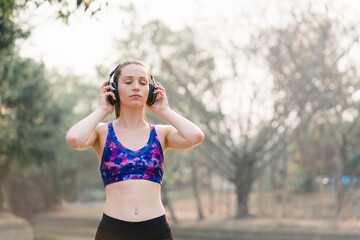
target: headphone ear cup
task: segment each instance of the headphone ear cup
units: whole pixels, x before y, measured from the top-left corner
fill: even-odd
[[[149,86],[149,93],[148,98],[146,103],[151,106],[152,105],[155,103],[156,98],[156,94],[154,94],[155,89],[155,85],[154,81],[150,83]]]
[[[156,82],[153,76],[150,74],[149,91],[149,93],[148,98],[146,103],[151,106],[152,105],[154,104],[156,100],[156,95],[158,95],[153,93],[156,91],[155,85],[156,87]]]
[[[108,96],[108,99],[111,104],[114,105],[114,104],[119,102],[120,101],[118,89],[117,84],[114,82],[110,82],[109,81],[108,86],[112,86],[115,90],[108,90],[112,92],[113,92],[115,96],[115,101],[112,96]]]

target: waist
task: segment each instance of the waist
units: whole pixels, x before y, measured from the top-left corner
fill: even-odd
[[[130,171],[126,171],[128,172],[123,171],[122,173],[110,174],[102,174],[103,182],[106,187],[109,183],[110,184],[122,181],[139,179],[151,181],[160,184],[162,184],[162,175],[160,175],[150,171],[145,171],[139,170],[135,171],[134,170]]]
[[[157,183],[145,180],[128,180],[124,181],[113,183],[106,186],[106,201],[104,207],[104,213],[112,217],[132,222],[137,222],[153,218],[165,214],[165,211],[161,199],[161,185]]]
[[[163,215],[147,220],[143,221],[133,222],[126,221],[109,216],[103,212],[103,216],[99,226],[109,227],[109,226],[120,231],[129,232],[136,232],[136,233],[150,230],[159,227],[168,225],[168,223],[165,215]]]

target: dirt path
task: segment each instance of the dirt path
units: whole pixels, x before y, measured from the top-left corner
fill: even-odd
[[[57,211],[39,214],[30,220],[33,227],[35,236],[35,240],[93,240],[96,232],[96,230],[102,215],[102,209],[103,203],[75,204],[65,204],[62,208]]]

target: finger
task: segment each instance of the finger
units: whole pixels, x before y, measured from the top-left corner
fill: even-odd
[[[99,88],[101,93],[105,92],[104,87],[108,84],[106,83],[108,82],[104,81]]]
[[[115,90],[115,88],[110,85],[107,85],[102,88],[105,89],[109,91],[111,90]]]
[[[112,92],[106,92],[105,95],[108,96],[112,96],[112,97],[115,101],[116,98],[114,93]]]
[[[112,92],[106,92],[102,94],[101,95],[101,96],[106,98],[107,100],[108,96],[111,96],[115,101],[116,98],[114,93]]]
[[[156,101],[158,99],[162,99],[166,97],[164,96],[166,96],[164,92],[160,91],[156,93],[157,95]]]
[[[103,81],[100,87],[106,86],[110,81],[110,79]]]
[[[165,91],[161,89],[158,89],[154,91],[154,94],[160,95],[158,94],[163,95],[165,94]]]
[[[110,85],[105,84],[107,85],[102,85],[100,88],[100,93],[104,93],[111,90],[116,90]]]
[[[156,90],[155,89],[154,94],[161,94],[163,92],[160,90]]]
[[[154,87],[158,90],[161,90],[165,92],[166,91],[164,87],[160,86],[159,86]]]

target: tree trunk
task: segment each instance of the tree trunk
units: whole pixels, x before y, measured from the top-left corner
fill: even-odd
[[[6,211],[5,210],[5,200],[3,192],[3,183],[4,182],[0,181],[0,212]]]
[[[208,169],[208,175],[207,173],[208,179],[208,183],[207,181],[208,186],[209,196],[209,214],[212,215],[214,214],[215,203],[214,202],[214,192],[212,182],[212,172],[210,166]]]
[[[345,134],[341,131],[341,139],[339,144],[335,148],[335,156],[336,178],[335,186],[336,192],[336,203],[335,222],[336,226],[340,223],[341,219],[340,213],[341,213],[343,202],[344,194],[344,190],[342,180],[342,178],[344,174],[344,166],[347,158],[346,151],[346,138]]]
[[[284,156],[283,160],[282,171],[281,169],[282,179],[282,190],[281,205],[282,203],[281,212],[281,217],[287,217],[287,208],[288,190],[288,183],[287,164],[287,156]]]
[[[232,179],[233,182],[236,189],[236,195],[237,199],[236,208],[235,218],[238,219],[249,217],[248,204],[249,200],[249,196],[253,180],[252,176],[253,174],[255,161],[249,156],[244,156],[242,162],[238,161],[237,160],[238,164],[236,167],[236,178]]]
[[[340,223],[341,219],[341,218],[340,214],[342,209],[343,191],[342,177],[343,175],[343,167],[342,163],[341,158],[337,153],[335,157],[336,175],[335,186],[336,196],[336,200],[335,219],[335,224],[336,226]]]
[[[237,182],[235,185],[236,189],[237,203],[237,207],[235,217],[237,219],[244,218],[249,216],[248,207],[249,192],[248,188],[245,184]]]
[[[11,162],[9,159],[11,158],[7,158],[3,157],[1,162],[3,162],[0,166],[0,211],[5,211],[5,200],[2,189],[3,189],[4,184],[5,180],[5,178],[10,168],[10,164]]]
[[[265,188],[264,171],[264,170],[259,174],[258,181],[258,188],[257,199],[258,211],[258,215],[263,216],[265,216],[267,213],[267,205],[265,201],[265,193],[264,195]]]
[[[203,214],[201,201],[199,192],[198,187],[197,172],[196,167],[194,162],[193,161],[191,165],[192,171],[192,185],[191,183],[194,193],[194,197],[195,195],[197,209],[198,215],[198,219],[200,220],[204,219],[204,215]]]
[[[174,223],[176,223],[178,222],[177,218],[175,214],[175,212],[170,200],[169,201],[167,187],[165,183],[166,182],[163,182],[162,189],[163,193],[162,195],[163,199],[162,199],[164,206],[167,206],[170,212],[171,218]]]
[[[226,211],[226,217],[229,217],[231,214],[231,190],[229,186],[228,187],[228,183],[227,179],[225,179],[224,186],[225,199]]]
[[[250,190],[251,190],[252,180],[251,176],[252,174],[252,166],[250,161],[247,161],[248,164],[242,164],[239,168],[237,172],[239,176],[235,179],[234,183],[236,190],[237,201],[236,208],[237,206],[235,217],[236,219],[245,218],[249,216],[248,205]]]

